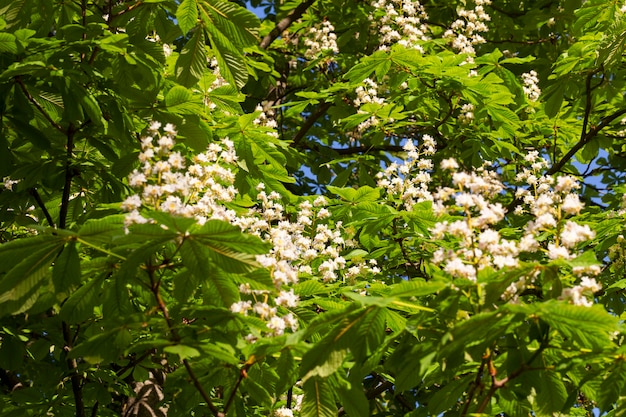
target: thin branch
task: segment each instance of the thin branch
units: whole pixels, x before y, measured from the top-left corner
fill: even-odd
[[[491,377],[492,383],[487,393],[479,405],[476,413],[478,414],[482,413],[489,404],[493,396],[497,390],[503,388],[506,384],[526,371],[540,370],[544,370],[548,368],[542,367],[534,368],[530,366],[548,346],[549,337],[549,333],[546,332],[539,348],[535,351],[527,362],[523,363],[515,370],[499,381],[496,377],[496,369],[493,364],[491,352],[489,353],[488,362],[489,373]]]
[[[66,361],[68,367],[71,373],[70,379],[75,403],[76,413],[76,417],[86,417],[81,382],[82,379],[77,369],[78,368],[76,359],[72,358],[68,358]],[[70,325],[66,322],[62,322],[62,330],[65,343],[65,348],[67,355],[71,352],[73,345],[73,338],[71,335]]]
[[[170,317],[169,312],[160,294],[160,281],[154,278],[155,267],[149,264],[147,265],[147,271],[150,281],[150,289],[154,296],[157,304],[157,308],[161,311],[172,336],[173,342],[180,342],[181,338],[173,324]],[[207,406],[215,417],[224,417],[224,413],[220,412],[214,404],[197,377],[186,358],[182,360],[184,366],[195,387],[207,404]]]
[[[292,24],[301,17],[306,11],[316,0],[306,0],[299,4],[295,9],[279,22],[276,25],[268,35],[264,37],[264,38],[259,45],[261,49],[267,49],[271,44],[275,40]]]
[[[564,156],[547,171],[547,174],[550,175],[560,171],[567,162],[583,147],[603,129],[614,120],[623,115],[626,114],[626,109],[622,109],[614,113],[601,119],[597,125],[592,125],[590,131],[583,135],[581,139],[569,150],[565,156]]]
[[[92,408],[91,417],[96,417],[98,412],[99,403],[97,400]]]
[[[477,389],[482,385],[481,380],[483,376],[484,369],[490,357],[490,354],[485,354],[482,358],[476,377],[468,393],[468,397],[461,413],[461,416],[465,416],[467,413],[476,393]]]
[[[67,216],[69,207],[71,187],[74,174],[72,165],[75,129],[71,123],[69,124],[67,134],[66,152],[65,171],[65,178],[60,210],[59,217],[59,229],[65,229],[67,221]]]
[[[55,226],[54,220],[52,218],[41,197],[36,188],[32,188],[28,191],[34,198],[38,205],[42,211],[50,227],[54,228]]]
[[[329,148],[330,151],[335,152],[340,155],[348,155],[365,153],[372,152],[379,152],[377,151],[386,152],[401,152],[405,150],[402,146],[394,145],[386,145],[384,146],[358,146],[346,148]]]
[[[59,131],[65,134],[67,133],[63,127],[52,119],[52,118],[43,108],[33,97],[27,89],[19,75],[14,78],[27,98],[37,109],[50,123],[53,126]]]
[[[293,138],[292,146],[296,146],[304,137],[308,131],[321,116],[325,114],[328,109],[332,106],[332,102],[322,102],[316,112],[311,115],[307,119],[302,125],[300,129]]]
[[[225,414],[220,412],[217,408],[212,402],[210,396],[206,392],[193,371],[186,358],[183,362],[188,374],[192,380],[194,385],[200,394],[207,404],[208,407],[212,413],[216,417],[224,417]]]
[[[240,371],[240,375],[236,382],[228,399],[224,406],[224,414],[226,414],[228,410],[234,401],[235,395],[243,379],[247,377],[247,372],[251,366],[255,363],[254,357],[251,357],[243,366]]]
[[[551,37],[547,38],[542,38],[540,39],[523,41],[519,40],[508,40],[504,39],[500,40],[491,39],[486,39],[486,43],[497,44],[512,44],[531,45],[535,45],[550,42],[554,42],[556,38]]]
[[[127,371],[132,368],[133,368],[139,364],[150,355],[157,352],[156,351],[155,349],[150,349],[152,350],[148,350],[141,355],[133,359],[130,359],[128,364],[123,367],[117,371],[116,372],[116,376],[120,377],[121,376]]]

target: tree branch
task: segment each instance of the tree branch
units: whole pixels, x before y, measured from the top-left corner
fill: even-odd
[[[332,102],[322,102],[316,112],[310,115],[307,119],[302,125],[300,129],[293,138],[292,146],[297,146],[300,141],[305,136],[308,131],[321,116],[325,114],[328,109],[332,106]]]
[[[72,358],[68,358],[66,361],[68,367],[71,373],[70,379],[75,403],[76,413],[76,417],[86,417],[81,382],[82,379],[76,368],[78,368],[76,359]],[[71,351],[73,346],[73,340],[71,333],[70,325],[65,320],[62,324],[62,330],[65,343],[64,349],[68,355]]]
[[[293,10],[284,18],[279,22],[276,25],[268,35],[266,35],[259,45],[261,49],[267,49],[275,39],[276,39],[290,26],[303,15],[306,11],[316,0],[305,0]]]
[[[33,197],[42,211],[46,219],[49,224],[49,226],[54,228],[55,226],[54,220],[52,218],[41,197],[36,188],[32,188],[28,191]]]
[[[224,406],[224,414],[226,414],[232,403],[239,386],[244,378],[247,378],[247,372],[251,366],[255,363],[255,359],[252,355],[246,362],[240,370],[240,374],[227,401]]]
[[[150,281],[150,289],[154,296],[157,304],[157,307],[162,313],[172,337],[173,341],[177,343],[180,342],[181,338],[173,324],[170,317],[169,312],[160,294],[160,282],[154,278],[154,274],[155,268],[148,263],[146,273],[147,271]],[[193,371],[187,359],[183,359],[182,361],[185,368],[195,387],[207,404],[207,406],[215,417],[224,417],[225,414],[219,411],[212,401],[208,394]]]
[[[609,125],[613,121],[626,113],[626,109],[622,109],[614,113],[601,119],[597,125],[593,125],[587,133],[582,135],[581,139],[556,163],[546,172],[550,175],[560,171],[567,162],[581,149],[603,129]]]
[[[66,153],[65,170],[65,179],[63,191],[59,216],[59,221],[58,225],[61,230],[66,228],[67,217],[69,206],[72,181],[74,174],[72,164],[74,144],[74,137],[76,130],[70,122],[67,133]]]
[[[27,89],[19,75],[14,78],[27,98],[37,109],[50,123],[54,127],[59,131],[65,134],[67,133],[63,127],[52,119],[52,118],[43,108],[33,97]]]

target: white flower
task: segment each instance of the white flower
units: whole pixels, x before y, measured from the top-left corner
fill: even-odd
[[[563,211],[564,211],[568,214],[573,215],[577,214],[583,209],[584,205],[580,200],[578,194],[568,194],[564,199],[561,207]]]
[[[274,410],[273,415],[275,417],[294,417],[293,412],[291,409],[284,407]]]

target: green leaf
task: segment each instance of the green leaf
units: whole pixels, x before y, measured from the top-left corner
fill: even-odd
[[[337,389],[339,400],[348,416],[366,416],[371,415],[370,411],[369,402],[366,396],[361,383],[351,383],[347,381],[346,382],[340,383],[340,385]]]
[[[39,287],[43,282],[47,274],[50,265],[57,255],[63,245],[63,241],[58,240],[54,241],[48,241],[45,246],[41,246],[27,256],[15,259],[22,259],[17,263],[13,260],[9,261],[14,265],[0,281],[0,303],[13,300],[19,300],[34,289]]]
[[[196,0],[183,0],[179,5],[176,12],[176,18],[179,26],[183,34],[188,33],[191,29],[195,27],[198,21],[198,12]]]
[[[395,297],[409,297],[429,295],[438,292],[447,286],[447,284],[443,282],[437,282],[435,281],[427,282],[422,279],[415,279],[410,281],[406,281],[393,285],[388,295]]]
[[[368,77],[378,68],[390,68],[386,63],[391,59],[386,51],[378,51],[366,57],[358,64],[353,67],[345,74],[344,78],[348,79],[350,82],[355,83],[361,82]]]
[[[1,32],[0,35],[0,53],[6,53],[17,54],[18,51],[17,46],[16,38],[13,34]]]
[[[208,37],[210,41],[220,70],[220,74],[232,85],[237,86],[240,90],[245,85],[248,79],[248,75],[244,60],[243,55],[233,43],[213,26],[206,27]]]
[[[281,354],[276,363],[276,368],[279,378],[276,388],[276,393],[280,394],[286,391],[295,384],[298,378],[298,365],[291,350],[291,349],[286,348],[282,350]]]
[[[599,350],[611,344],[611,333],[618,331],[618,318],[610,314],[601,306],[596,304],[590,307],[578,306],[568,304],[555,300],[551,300],[546,302],[537,304],[532,307],[537,308],[535,314],[564,336],[575,341],[583,348],[590,348]]]
[[[337,414],[337,410],[332,389],[326,381],[321,378],[313,377],[306,381],[303,385],[304,397],[302,402],[301,417],[335,417]]]
[[[186,237],[186,240],[196,241],[210,249],[209,258],[213,260],[220,268],[230,272],[245,272],[258,267],[255,255],[266,253],[268,249],[267,245],[258,238],[254,236],[245,234],[237,227],[223,221],[215,220],[209,220],[203,225],[193,229],[191,233]]]
[[[78,236],[83,239],[91,243],[98,242],[109,242],[114,235],[123,233],[124,222],[125,214],[114,214],[116,215],[111,215],[98,219],[90,219],[85,222],[78,231]]]
[[[197,29],[181,51],[176,64],[175,74],[177,82],[183,86],[188,88],[194,86],[203,75],[207,64],[207,58],[203,30]]]
[[[54,263],[52,278],[55,289],[58,292],[63,292],[69,288],[80,283],[81,279],[80,259],[77,251],[75,242],[69,242],[63,249],[63,250]]]
[[[102,286],[102,280],[98,277],[96,277],[81,287],[68,298],[62,306],[59,314],[62,319],[69,323],[81,323],[92,318],[94,311],[94,307],[100,304],[100,290]]]
[[[376,189],[368,186],[363,186],[356,189],[352,188],[342,188],[331,186],[327,186],[327,189],[343,198],[344,200],[352,202],[370,202],[377,201],[380,197],[380,189]]]
[[[538,373],[536,381],[537,381],[536,390],[537,394],[535,398],[540,413],[551,416],[555,414],[556,412],[565,411],[564,409],[568,396],[567,388],[563,382],[561,375],[553,371],[542,371]]]
[[[165,352],[175,354],[179,356],[181,360],[194,357],[200,356],[200,351],[193,347],[180,344],[176,344],[178,345],[168,346],[163,349]]]
[[[339,350],[330,349],[329,353],[325,357],[323,361],[319,361],[317,365],[310,369],[306,375],[302,379],[305,381],[312,377],[316,377],[327,378],[338,370],[343,365],[343,361],[347,354],[347,349]],[[324,351],[329,348],[323,343],[317,346],[323,346]]]
[[[252,46],[258,44],[258,29],[260,22],[257,16],[252,12],[234,2],[230,2],[219,0],[200,0],[203,11],[203,17],[206,21],[204,23],[212,23],[218,31],[237,47],[241,49],[247,46]]]

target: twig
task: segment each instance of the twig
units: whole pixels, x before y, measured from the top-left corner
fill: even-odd
[[[300,129],[293,138],[292,146],[296,146],[303,138],[308,131],[321,116],[325,114],[328,109],[332,106],[332,102],[322,102],[317,111],[310,116],[302,125]]]
[[[533,368],[530,366],[544,350],[548,347],[549,333],[546,332],[539,348],[537,349],[526,363],[522,363],[518,368],[507,376],[500,380],[496,379],[496,370],[493,364],[491,353],[488,357],[488,365],[492,383],[487,393],[479,405],[476,411],[478,414],[482,413],[489,404],[493,396],[497,390],[502,388],[510,381],[527,371],[536,370],[545,370],[545,367]]]
[[[224,417],[224,413],[221,413],[217,408],[212,402],[209,395],[206,392],[193,371],[187,360],[188,359],[183,359],[183,363],[194,385],[200,394],[207,404],[208,408],[211,410],[212,414],[216,417]]]
[[[277,39],[282,33],[284,31],[303,15],[306,11],[316,0],[306,0],[299,4],[295,9],[279,22],[276,25],[268,35],[264,37],[264,38],[259,45],[261,49],[267,49],[275,39]]]
[[[67,135],[65,171],[65,179],[63,191],[59,216],[59,229],[65,229],[66,225],[69,206],[72,181],[74,175],[72,163],[74,144],[74,138],[75,130],[72,123],[68,126]]]
[[[154,274],[154,267],[149,264],[146,269],[150,280],[150,289],[154,296],[159,310],[161,311],[172,336],[173,342],[180,342],[181,338],[177,330],[173,325],[167,308],[160,294],[160,281],[155,279]],[[224,413],[220,412],[214,404],[197,377],[193,371],[187,359],[183,359],[183,363],[188,374],[197,390],[205,401],[212,414],[216,417],[224,417]]]
[[[44,215],[44,216],[49,224],[49,226],[54,228],[55,224],[41,197],[36,188],[32,188],[28,191],[34,198]]]
[[[466,415],[473,400],[475,394],[478,387],[482,385],[481,380],[483,376],[484,369],[487,363],[490,358],[490,354],[485,354],[482,358],[476,377],[468,393],[468,397],[461,413],[461,417]]]
[[[66,361],[67,365],[71,372],[71,377],[70,377],[75,404],[76,412],[76,417],[86,417],[81,382],[81,377],[77,371],[77,361],[73,358],[68,358]],[[65,348],[67,355],[71,352],[73,345],[73,339],[71,335],[69,324],[63,320],[62,325],[63,336],[65,343]]]
[[[592,125],[590,131],[585,134],[566,154],[546,172],[549,175],[553,174],[561,170],[566,163],[583,147],[592,139],[604,128],[614,120],[623,115],[626,114],[626,109],[622,109],[614,113],[601,119],[597,125]]]
[[[243,379],[247,377],[247,372],[251,366],[255,363],[255,359],[253,355],[243,366],[241,370],[240,369],[240,374],[227,401],[224,406],[224,414],[226,413],[232,404],[236,393]]]
[[[53,126],[59,131],[65,134],[67,133],[63,127],[52,119],[52,118],[43,108],[33,97],[27,89],[19,75],[14,78],[27,98],[37,109],[50,123]]]

